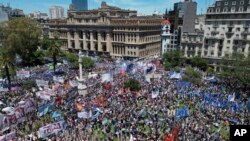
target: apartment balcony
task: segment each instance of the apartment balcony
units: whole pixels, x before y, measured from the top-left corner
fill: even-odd
[[[244,31],[240,34],[243,35],[250,35],[250,32],[248,31]]]
[[[233,24],[228,24],[227,27],[234,28],[236,26]]]
[[[209,37],[205,37],[205,39],[212,40],[224,40],[224,37],[217,37],[211,36]]]
[[[244,38],[236,37],[234,38],[232,39],[234,40],[239,41],[246,40]]]
[[[219,34],[219,31],[213,30],[215,31],[211,31],[211,34]]]
[[[243,27],[246,28],[250,28],[250,25],[248,24],[244,24]]]
[[[235,33],[232,31],[228,31],[227,30],[226,35],[233,35]]]
[[[214,25],[211,27],[215,28],[219,28],[219,25]]]

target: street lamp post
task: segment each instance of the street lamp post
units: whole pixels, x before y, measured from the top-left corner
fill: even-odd
[[[83,71],[82,67],[84,67],[82,65],[83,61],[82,60],[82,56],[83,56],[81,51],[79,51],[79,72],[78,87],[78,91],[79,95],[81,95],[85,96],[87,93],[87,87],[84,83],[83,75]]]

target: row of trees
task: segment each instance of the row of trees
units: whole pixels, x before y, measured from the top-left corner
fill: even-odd
[[[216,74],[222,81],[224,83],[232,89],[246,92],[250,95],[250,55],[247,57],[242,54],[238,53],[234,53],[229,57],[221,59],[220,63],[218,67],[222,68],[222,71]],[[205,72],[209,75],[211,75],[215,74],[213,68],[208,65],[208,61],[207,60],[197,56],[190,59],[184,58],[180,50],[176,50],[174,51],[165,53],[163,56],[163,61],[166,69],[169,70],[174,69],[174,70],[178,70],[180,69],[175,69],[181,67],[188,66],[190,67],[186,67],[185,75],[183,79],[189,81],[193,82],[195,84],[201,84],[202,76],[201,72]]]
[[[208,64],[207,60],[204,59],[198,56],[194,57],[191,59],[185,58],[180,50],[173,50],[175,51],[166,52],[163,56],[163,60],[165,68],[165,69],[169,70],[178,67],[183,67],[187,65],[191,65],[191,66],[199,69],[203,71],[206,71],[208,68]]]
[[[47,37],[41,38],[42,32],[41,27],[39,23],[31,19],[23,17],[25,18],[19,18],[15,19],[5,22],[0,23],[0,69],[2,73],[6,77],[7,77],[9,89],[11,86],[11,71],[14,70],[17,65],[21,67],[27,66],[30,67],[30,66],[43,65],[45,61],[45,58],[52,58],[54,71],[56,71],[56,66],[59,60],[66,58],[70,64],[72,66],[76,68],[78,65],[78,57],[76,54],[68,52],[62,52],[61,47],[62,43],[59,38],[59,33],[55,32],[53,40]],[[94,66],[94,61],[87,57],[83,57],[84,68],[88,69]],[[41,47],[41,49],[38,48]]]

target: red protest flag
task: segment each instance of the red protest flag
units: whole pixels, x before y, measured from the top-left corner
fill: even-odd
[[[173,135],[168,135],[166,132],[164,136],[164,141],[173,141],[174,137]]]
[[[179,126],[178,123],[173,132],[173,134],[174,140],[177,141],[178,139],[179,130]]]

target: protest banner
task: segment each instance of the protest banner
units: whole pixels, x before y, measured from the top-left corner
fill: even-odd
[[[78,118],[81,118],[86,119],[91,118],[92,114],[91,110],[90,112],[82,111],[84,112],[78,112],[77,114]]]
[[[33,99],[27,99],[29,100],[19,102],[17,106],[14,108],[13,112],[12,112],[9,114],[1,116],[0,121],[0,125],[1,129],[20,123],[24,122],[25,120],[26,122],[26,114],[35,110],[35,104]]]
[[[64,121],[61,121],[54,123],[46,125],[46,126],[40,128],[38,132],[39,134],[39,136],[40,138],[44,138],[50,135],[55,134],[56,134],[60,131],[64,129],[63,125],[64,123]]]
[[[48,81],[42,80],[38,80],[37,78],[36,83],[38,87],[44,86],[42,87],[48,87],[49,83]]]
[[[38,91],[36,94],[36,96],[44,100],[50,100],[51,96],[54,96],[55,95],[53,91],[51,90],[45,90],[43,91]]]
[[[0,136],[0,141],[7,141],[14,140],[16,137],[16,132],[11,132],[7,134],[6,135]]]
[[[106,74],[102,74],[101,78],[102,82],[108,82],[112,81],[111,74],[109,73],[104,73]]]
[[[8,91],[7,84],[6,85],[6,80],[4,79],[0,79],[0,92],[4,92]]]
[[[48,104],[43,105],[38,108],[38,116],[40,116],[40,117],[46,114],[48,114],[46,113],[52,110],[52,104],[50,103]]]
[[[16,76],[21,79],[28,78],[30,77],[30,72],[23,69],[21,70],[16,72]]]
[[[64,83],[64,78],[62,77],[53,76],[53,81],[56,82],[60,83]]]

